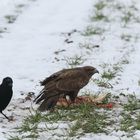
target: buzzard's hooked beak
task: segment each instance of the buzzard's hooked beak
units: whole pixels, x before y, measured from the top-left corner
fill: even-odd
[[[94,73],[98,73],[100,72],[96,69],[95,68]]]

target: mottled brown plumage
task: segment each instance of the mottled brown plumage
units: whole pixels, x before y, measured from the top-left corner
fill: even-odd
[[[35,102],[38,103],[42,101],[42,102],[39,108],[40,111],[43,111],[51,109],[55,106],[57,102],[60,97],[63,97],[67,95],[69,96],[71,101],[74,102],[75,98],[76,98],[79,91],[82,88],[88,83],[93,74],[98,73],[98,71],[96,68],[89,66],[84,66],[86,67],[81,67],[70,69],[64,69],[53,74],[49,77],[48,77],[44,80],[41,83],[42,86],[44,86],[43,90],[40,93],[37,97],[36,96]]]

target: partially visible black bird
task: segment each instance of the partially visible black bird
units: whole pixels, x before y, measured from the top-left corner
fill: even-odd
[[[13,82],[12,78],[8,77],[4,78],[1,85],[0,86],[0,113],[5,116],[5,119],[6,117],[9,121],[9,119],[2,111],[6,108],[10,101],[12,97],[13,93],[12,86],[13,86]]]
[[[87,85],[90,79],[95,73],[99,73],[97,69],[91,66],[87,66],[83,67],[79,67],[70,69],[64,69],[57,72],[48,77],[40,83],[45,87],[43,89],[34,101],[37,103],[42,102],[40,106],[39,105],[39,110],[42,111],[49,110],[53,109],[57,102],[60,97],[65,97],[67,94],[70,98],[71,102],[74,102],[77,95],[80,90],[81,89],[86,85]]]

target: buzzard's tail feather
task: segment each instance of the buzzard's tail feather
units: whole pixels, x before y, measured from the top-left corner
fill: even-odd
[[[44,111],[48,110],[53,109],[53,108],[56,104],[59,98],[59,95],[55,95],[57,96],[53,96],[43,100],[43,101],[39,107],[39,109],[38,107],[39,111]]]
[[[36,104],[39,103],[40,101],[44,99],[41,99],[43,97],[43,94],[44,94],[44,90],[41,91],[40,94],[36,97],[33,102],[36,102]],[[40,100],[41,99],[41,100]]]

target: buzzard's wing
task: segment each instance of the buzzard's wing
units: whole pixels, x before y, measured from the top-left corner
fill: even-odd
[[[72,91],[79,90],[85,86],[88,82],[89,81],[87,75],[86,77],[86,73],[80,69],[75,69],[77,70],[73,69],[75,70],[70,70],[60,75],[58,81],[56,82],[56,86],[59,90],[66,91]]]
[[[42,81],[40,82],[42,86],[46,85],[47,84],[51,81],[55,79],[61,75],[63,73],[69,69],[64,69],[62,70],[57,72],[46,78]]]

